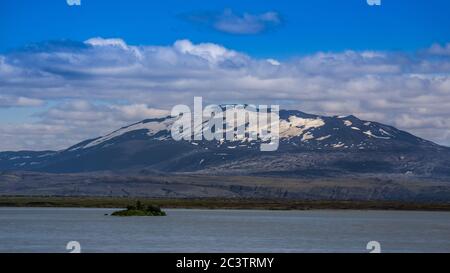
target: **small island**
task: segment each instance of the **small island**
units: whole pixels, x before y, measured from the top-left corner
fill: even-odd
[[[117,211],[111,214],[113,216],[166,216],[166,214],[159,206],[153,205],[144,206],[140,201],[137,201],[136,205],[127,206],[126,210]]]

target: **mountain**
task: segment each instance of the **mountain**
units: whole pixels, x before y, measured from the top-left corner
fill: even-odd
[[[105,136],[87,140],[61,151],[45,151],[37,152],[25,151],[0,153],[0,171],[26,171],[56,173],[74,173],[108,171],[145,174],[174,173],[275,176],[295,177],[322,176],[334,177],[342,175],[395,175],[405,177],[446,178],[450,177],[450,148],[441,146],[390,126],[375,122],[361,120],[354,116],[319,116],[296,111],[280,110],[280,139],[279,150],[272,152],[260,152],[261,140],[252,140],[247,136],[237,137],[233,140],[195,141],[176,141],[172,139],[170,129],[176,119],[171,117],[149,119],[124,127]],[[207,119],[202,126],[207,126]]]

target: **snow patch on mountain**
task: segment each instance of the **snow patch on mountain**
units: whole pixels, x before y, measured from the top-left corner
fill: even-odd
[[[314,139],[314,135],[310,132],[306,132],[308,133],[303,134],[302,139],[303,142],[313,139]]]
[[[369,130],[364,132],[363,133],[370,137],[381,139],[390,139],[390,137],[384,137],[375,135]]]
[[[381,128],[380,127],[379,132],[382,133],[384,135],[392,136],[392,134],[388,133],[388,132]]]
[[[347,120],[346,121],[345,119],[344,124],[349,127],[353,125],[353,123],[351,121]]]
[[[329,135],[315,139],[318,141],[322,141],[327,139],[331,137],[331,135]]]
[[[334,148],[341,148],[345,146],[345,144],[340,142],[336,144],[333,144],[332,147]]]
[[[129,132],[140,130],[146,130],[149,137],[155,135],[161,131],[167,130],[170,131],[171,126],[174,120],[174,119],[170,118],[160,122],[156,121],[146,122],[142,122],[131,125],[127,127],[122,128],[112,133],[100,138],[93,141],[89,143],[83,147],[84,149],[96,146],[103,143],[115,138],[123,135]]]
[[[299,136],[304,134],[308,130],[314,128],[318,128],[324,126],[325,124],[324,120],[320,118],[313,119],[309,118],[303,118],[295,116],[290,116],[288,120],[280,120],[280,138],[287,138]],[[305,137],[309,139],[309,136]]]

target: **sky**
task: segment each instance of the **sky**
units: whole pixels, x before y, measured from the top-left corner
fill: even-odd
[[[165,115],[176,103],[191,104],[194,96],[202,96],[206,103],[258,103],[279,104],[282,109],[296,109],[311,113],[331,115],[353,114],[361,118],[389,124],[444,145],[450,145],[450,0],[381,0],[381,6],[369,6],[366,0],[273,1],[269,0],[189,0],[142,1],[132,0],[54,0],[40,1],[18,0],[0,0],[0,150],[24,150],[63,149],[85,139],[100,136],[127,124],[151,117]]]

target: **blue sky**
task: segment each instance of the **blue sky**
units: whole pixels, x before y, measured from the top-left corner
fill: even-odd
[[[363,119],[386,123],[444,145],[450,145],[450,0],[381,0],[381,6],[369,6],[365,0],[310,0],[306,1],[258,0],[167,0],[161,1],[81,0],[81,5],[69,6],[65,0],[0,0],[0,150],[45,149],[62,149],[85,139],[103,135],[122,126],[147,118],[165,114],[175,103],[191,104],[194,96],[202,96],[207,103],[248,103],[279,104],[281,108],[327,115],[353,114]]]
[[[381,7],[371,7],[363,0],[319,0],[309,1],[238,0],[191,1],[173,0],[158,1],[82,0],[82,6],[68,6],[64,0],[31,1],[27,0],[1,0],[0,19],[0,51],[6,51],[33,42],[58,39],[70,39],[80,41],[93,37],[120,37],[131,44],[153,44],[166,45],[183,38],[196,42],[212,42],[257,56],[285,57],[320,51],[338,51],[347,49],[360,50],[366,49],[383,50],[413,50],[426,47],[433,43],[447,43],[450,36],[450,2],[446,0],[383,0]],[[260,14],[269,11],[277,12],[281,20],[279,25],[256,35],[236,35],[216,30],[203,24],[189,21],[189,14],[212,14],[222,12],[226,9],[231,9],[234,14],[241,15],[245,13]]]

